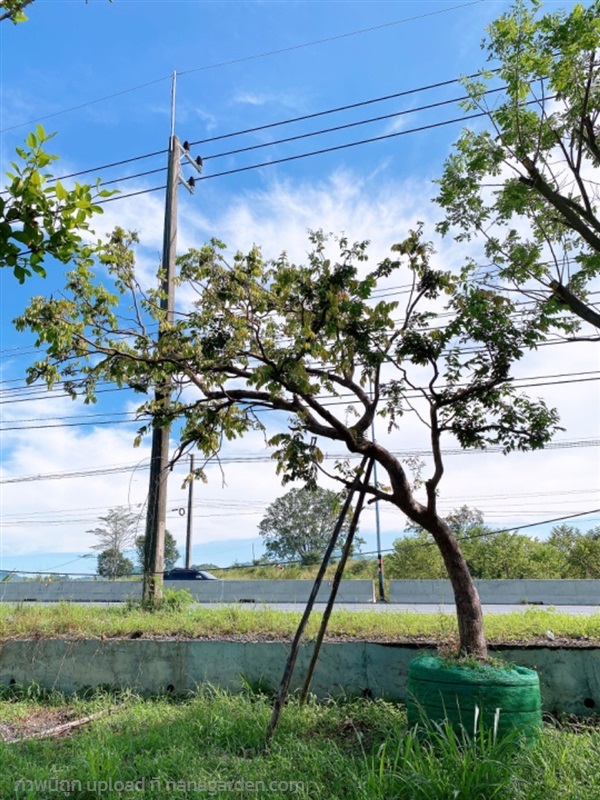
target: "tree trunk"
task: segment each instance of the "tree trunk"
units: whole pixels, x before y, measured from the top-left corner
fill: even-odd
[[[420,523],[432,534],[439,548],[447,570],[453,589],[455,600],[459,633],[460,653],[487,660],[487,646],[483,629],[483,619],[480,598],[459,545],[448,525],[436,516],[432,515]]]

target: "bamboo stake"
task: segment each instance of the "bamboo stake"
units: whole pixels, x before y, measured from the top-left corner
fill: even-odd
[[[309,691],[312,678],[321,647],[336,598],[345,567],[351,550],[354,537],[357,528],[374,462],[371,458],[366,472],[364,482],[361,488],[357,504],[351,522],[340,560],[337,567],[328,601],[322,620],[300,698],[300,704],[304,706]]]
[[[326,550],[313,585],[308,601],[294,638],[274,705],[266,736],[264,749],[267,751],[276,729],[285,703],[298,654],[301,640],[323,579],[328,564],[334,550],[353,496],[360,481],[360,477],[368,460],[366,456],[362,460],[360,467],[352,484]]]

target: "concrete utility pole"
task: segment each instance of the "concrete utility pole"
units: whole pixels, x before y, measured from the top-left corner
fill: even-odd
[[[169,426],[160,426],[155,421],[153,426],[144,561],[144,578],[143,597],[146,602],[158,602],[162,599],[164,564],[164,549],[166,518],[167,486],[169,451]],[[176,254],[177,222],[177,190],[179,175],[179,158],[180,144],[176,136],[170,136],[169,150],[162,266],[163,270],[161,308],[166,314],[158,335],[159,343],[163,334],[163,325],[170,326],[173,321],[174,298],[173,283]],[[155,388],[155,401],[158,408],[167,409],[170,403],[171,390],[170,383]]]
[[[161,601],[163,592],[164,550],[166,521],[167,483],[169,467],[169,426],[159,425],[155,420],[153,428],[144,556],[144,572],[143,601],[153,604]],[[193,178],[186,182],[181,175],[181,159],[186,158],[197,171],[201,171],[202,159],[193,160],[188,153],[187,141],[183,147],[174,133],[176,76],[174,72],[172,88],[171,121],[171,133],[169,141],[162,265],[162,287],[161,310],[166,314],[158,333],[159,343],[174,319],[174,284],[177,237],[177,189],[180,182],[192,193],[194,184]],[[155,386],[155,400],[157,409],[166,410],[170,405],[171,385],[168,379],[165,384]]]
[[[190,569],[191,563],[192,534],[193,532],[193,498],[194,480],[193,476],[194,468],[194,455],[190,453],[190,473],[192,477],[189,483],[188,494],[187,524],[186,547],[185,565],[186,569]]]

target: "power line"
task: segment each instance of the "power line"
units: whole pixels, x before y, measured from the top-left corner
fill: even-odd
[[[117,196],[98,201],[95,201],[94,205],[101,205],[135,196],[142,195],[159,191],[167,189],[165,184],[161,186],[155,187],[125,194],[121,194]]]
[[[54,473],[36,474],[0,479],[0,484],[9,484],[96,477],[150,469],[148,464],[129,464],[118,466],[106,466],[83,470],[65,471]],[[544,448],[544,452],[550,450],[595,447],[600,446],[600,439],[594,438],[587,439],[563,440],[548,443]],[[228,456],[219,457],[219,464],[230,464],[273,463],[272,455],[261,455],[259,456]],[[501,446],[491,446],[483,450],[478,449],[446,448],[442,451],[444,456],[467,455],[484,455],[504,452]],[[389,451],[394,457],[401,458],[413,456],[426,457],[431,455],[430,450],[413,449],[400,451],[394,450]],[[324,453],[324,460],[332,461],[344,458],[353,459],[360,458],[356,453]]]
[[[145,424],[148,420],[136,418],[128,419],[101,419],[94,421],[85,421],[92,417],[114,417],[133,414],[136,412],[107,412],[98,414],[86,415],[73,415],[62,417],[48,417],[18,420],[19,424],[0,427],[0,432],[47,429],[54,428],[79,427],[99,425],[124,424]],[[593,377],[564,380],[551,380],[532,383],[516,383],[524,378],[506,382],[518,389],[533,388],[589,382],[600,380],[600,374]],[[327,395],[315,398],[324,408],[361,402],[356,396],[350,393],[342,393],[338,395]],[[49,419],[62,420],[71,419],[84,420],[77,422],[49,422],[45,424],[20,424],[32,422],[44,422]],[[421,399],[422,395],[418,393],[404,395],[405,399],[412,400]],[[265,412],[276,412],[280,409],[272,408],[263,408],[256,411]],[[239,401],[244,405],[254,405],[255,401]],[[435,390],[442,393],[447,387],[439,387]],[[17,402],[25,402],[25,400],[18,400],[14,401],[4,401],[4,403]],[[572,373],[576,375],[594,374],[596,373]],[[460,388],[460,385],[452,388]],[[331,397],[332,401],[327,402]],[[425,391],[425,387],[420,387]]]
[[[487,116],[485,111],[420,126],[402,131],[394,132],[338,145],[280,158],[214,173],[210,175],[203,175],[195,179],[198,182],[241,173],[264,167],[268,167],[338,151],[371,143],[383,141],[424,131],[431,130]],[[96,206],[138,195],[165,189],[165,185],[110,198],[96,202]],[[290,141],[296,138],[304,138],[304,136],[290,137]],[[317,135],[321,132],[314,132],[311,136]],[[263,146],[273,146],[267,144]]]
[[[196,181],[204,181],[261,168],[280,164],[350,148],[420,132],[434,129],[486,116],[488,112],[479,112],[477,113],[435,123],[432,123],[403,131],[399,131],[365,139],[303,153],[237,168],[199,177]]]
[[[588,515],[598,512],[600,508],[589,511],[582,512],[544,520],[494,531],[486,532],[476,536],[466,537],[455,537],[460,541],[464,541],[473,538],[482,538],[489,536],[531,528]],[[252,564],[248,565],[234,565],[227,567],[215,567],[214,570],[227,571],[234,569],[251,569],[257,566],[285,566],[303,562],[299,559],[280,562],[267,562],[257,565]],[[418,542],[410,543],[410,547],[422,547],[437,546],[434,540],[426,542]],[[394,548],[388,548],[380,551],[374,550],[361,553],[360,556],[369,555],[376,555],[380,552],[385,553],[389,553],[394,552]]]
[[[544,525],[588,515],[600,512],[600,507],[589,511],[566,515],[532,523],[506,528],[499,530],[482,532],[465,536],[460,536],[454,537],[459,541],[469,541],[474,539],[485,538],[503,533],[511,533],[517,531],[539,526]],[[435,541],[428,541],[426,542],[418,542],[410,543],[410,547],[433,546],[437,546]]]
[[[86,174],[91,172],[95,172],[115,167],[164,154],[168,152],[168,149],[164,149],[149,153],[132,157],[118,161],[82,170],[51,179],[54,181],[64,180]],[[140,173],[140,175],[151,174],[149,173]],[[130,176],[134,178],[138,176]],[[107,185],[103,183],[102,185]]]
[[[44,516],[44,523],[61,521],[65,524],[98,519],[101,512],[107,512],[112,507],[103,505],[25,512],[3,513],[2,518],[7,525],[18,525],[37,524],[39,517]],[[545,498],[567,497],[559,503],[579,502],[578,498],[569,496],[576,495],[598,494],[598,488],[591,489],[561,489],[557,491],[515,492],[508,494],[469,495],[469,502],[501,501],[508,499],[516,503],[529,505],[530,498],[539,503],[542,498],[545,506],[549,501]],[[258,512],[273,502],[269,499],[259,500],[227,500],[211,497],[203,497],[202,500],[194,503],[194,509],[207,508],[216,508],[227,512],[226,516],[236,511],[254,507]],[[440,498],[444,503],[464,503],[464,497],[445,496]],[[185,504],[187,497],[170,504],[177,506],[170,509],[170,514],[180,510],[177,502]],[[139,508],[142,504],[133,504],[132,508]],[[77,515],[77,520],[72,519],[72,515]]]
[[[448,100],[441,101],[414,108],[348,123],[311,132],[296,135],[269,142],[265,142],[228,151],[216,154],[203,156],[203,161],[225,157],[274,146],[299,140],[343,130],[389,119],[395,118],[460,102],[468,98],[468,96],[462,96]],[[488,90],[485,94],[501,92],[505,87]]]
[[[238,136],[259,132],[286,125],[317,118],[378,103],[409,96],[423,92],[456,84],[464,80],[480,77],[481,71],[461,78],[456,78],[444,80],[414,88],[393,93],[324,110],[260,125],[190,142],[191,146],[209,143]],[[459,102],[457,100],[444,102]],[[500,91],[498,89],[489,91]]]
[[[484,0],[470,0],[472,1],[447,8],[440,9],[374,26],[282,48],[189,69],[178,72],[180,76],[216,69],[298,50],[392,27],[398,25],[480,4]],[[0,130],[3,133],[41,121],[87,107],[94,104],[169,80],[173,77],[169,75],[149,81],[64,109],[30,120]]]
[[[253,127],[190,142],[190,146],[209,143],[296,123],[391,100],[409,96],[423,92],[456,84],[463,80],[478,77],[482,73],[478,72],[461,78],[449,79],[353,103]],[[373,118],[301,135],[215,155],[206,155],[203,160],[212,159],[295,140],[382,120],[459,102],[467,98],[466,95],[449,100],[442,101]],[[131,163],[165,154],[169,150],[163,149],[73,172],[51,179],[53,181],[59,181]],[[147,175],[162,170],[155,170],[132,176],[126,176],[120,180],[126,180]],[[487,90],[485,94],[497,93],[507,87],[503,87]],[[116,183],[116,179],[109,183]],[[0,194],[7,194],[6,190]]]

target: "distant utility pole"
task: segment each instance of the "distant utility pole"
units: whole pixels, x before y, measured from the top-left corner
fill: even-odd
[[[153,426],[144,558],[144,574],[143,597],[146,602],[155,603],[162,599],[164,566],[164,548],[166,521],[167,483],[169,467],[169,426],[156,423],[156,417]],[[159,327],[158,339],[159,343],[167,330],[172,326],[174,318],[174,284],[177,237],[177,190],[180,182],[192,193],[195,179],[184,180],[181,174],[181,162],[183,157],[200,173],[202,165],[201,157],[194,161],[189,154],[187,142],[182,146],[174,132],[176,73],[173,77],[171,101],[171,133],[169,141],[162,265],[162,295],[160,304],[165,316]],[[171,385],[169,381],[155,387],[155,403],[158,411],[166,411],[170,405]]]
[[[190,453],[190,472],[191,478],[189,482],[188,493],[187,525],[186,540],[186,548],[185,565],[186,569],[190,569],[191,563],[192,533],[193,535],[193,498],[194,480],[193,476],[194,468],[194,455]]]

